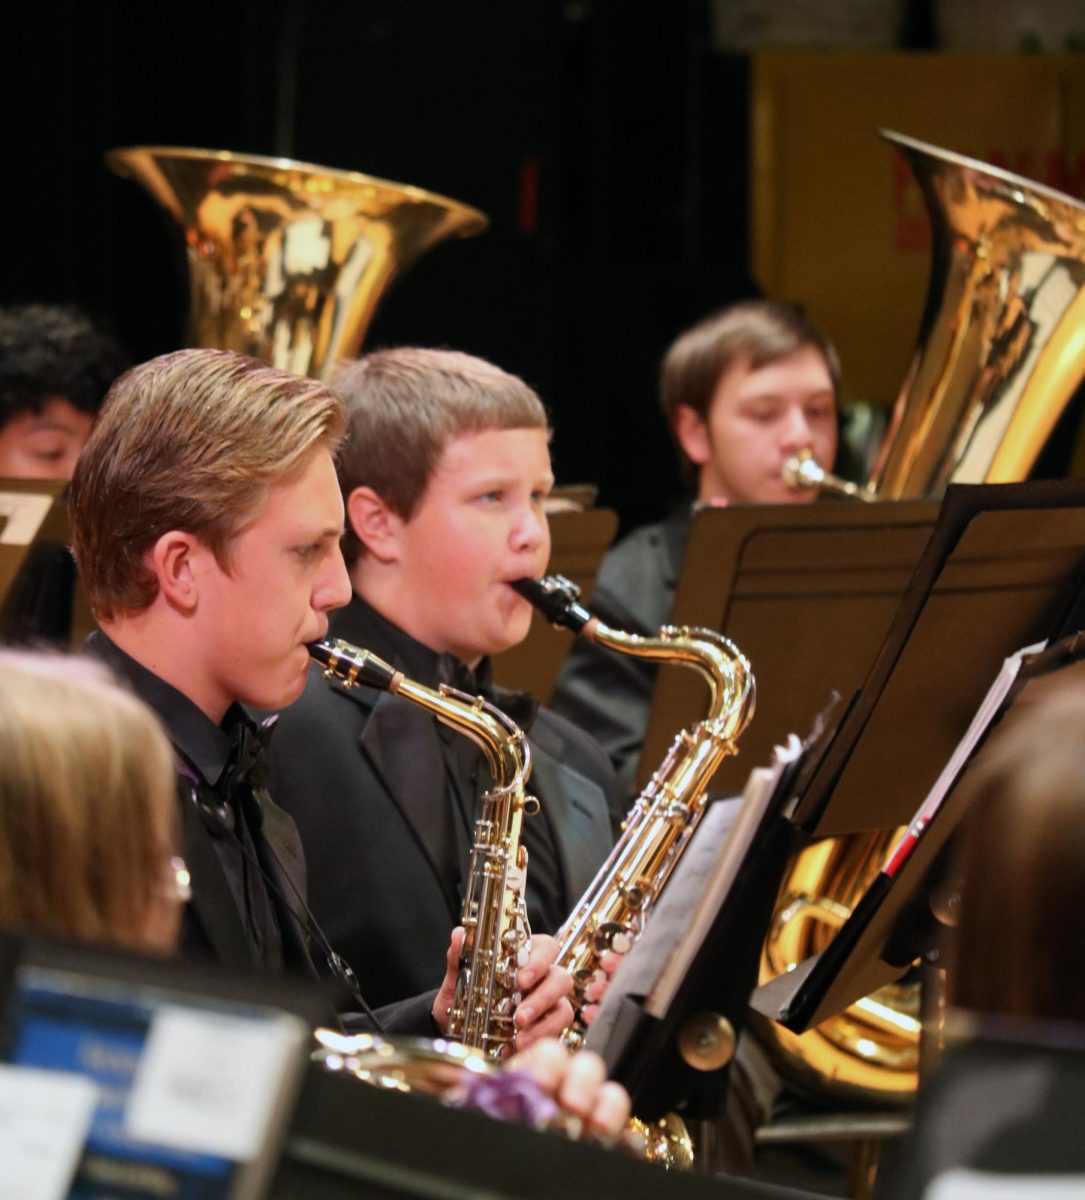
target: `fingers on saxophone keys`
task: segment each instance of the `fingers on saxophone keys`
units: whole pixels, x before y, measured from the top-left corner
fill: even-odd
[[[542,1012],[535,1008],[533,1003],[522,1005],[517,1011],[515,1020],[518,1027],[515,1042],[517,1050],[523,1050],[544,1038],[556,1038],[573,1022],[573,1006],[567,998],[559,997]]]
[[[619,952],[615,950],[609,950],[600,956],[599,963],[601,969],[606,978],[613,975],[623,960],[625,952]]]
[[[597,970],[593,975],[583,990],[584,999],[590,1003],[598,1003],[603,997],[609,984],[609,977],[603,970]]]

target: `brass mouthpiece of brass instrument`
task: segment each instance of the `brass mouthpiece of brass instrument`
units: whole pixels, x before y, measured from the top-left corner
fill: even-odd
[[[809,449],[804,449],[788,458],[782,467],[782,478],[785,485],[795,491],[824,490],[833,494],[866,502],[873,502],[878,498],[870,489],[842,479],[825,469],[817,460]]]
[[[531,770],[530,749],[522,731],[494,706],[443,685],[435,690],[410,679],[371,652],[337,639],[309,644],[309,653],[326,671],[348,687],[363,685],[399,695],[429,711],[441,722],[474,741],[485,755],[495,785],[481,797],[461,918],[466,933],[460,953],[456,992],[449,1015],[448,1037],[497,1060],[514,1046],[514,1011],[520,999],[515,979],[528,954],[531,936],[524,898],[527,854],[519,839],[523,815],[537,809],[539,803],[524,790]]]

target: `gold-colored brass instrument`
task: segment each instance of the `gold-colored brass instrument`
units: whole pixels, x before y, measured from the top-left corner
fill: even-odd
[[[881,133],[907,160],[926,202],[931,223],[933,259],[916,349],[866,491],[884,500],[941,495],[949,482],[1011,482],[1025,479],[1068,400],[1085,375],[1085,202],[985,163],[888,131]],[[812,458],[806,466],[790,461],[785,467],[785,481],[797,488],[824,486]]]
[[[448,1037],[498,1060],[512,1049],[515,1035],[514,1012],[520,997],[515,977],[526,959],[530,938],[524,895],[526,852],[519,839],[523,815],[538,803],[524,791],[531,768],[530,750],[521,730],[493,706],[442,685],[438,691],[409,679],[369,651],[335,640],[310,644],[309,653],[331,675],[349,687],[361,684],[399,695],[432,713],[437,719],[475,742],[485,755],[495,785],[481,797],[461,920],[466,932],[460,955],[456,994],[449,1016]]]
[[[910,983],[895,983],[884,987],[803,1034],[795,1034],[779,1025],[754,1019],[785,1072],[802,1090],[815,1094],[828,1093],[857,1102],[875,1099],[888,1103],[907,1103],[914,1093],[918,1076],[920,1023],[918,988]],[[801,852],[790,868],[762,947],[761,981],[774,978],[825,948],[880,870],[900,831],[823,839]]]
[[[785,460],[782,472],[784,484],[796,491],[817,490],[865,502],[872,502],[877,499],[875,493],[868,488],[843,479],[826,470],[807,448]]]
[[[928,207],[932,227],[933,263],[916,351],[869,484],[862,491],[880,500],[940,495],[949,482],[1011,482],[1025,478],[1071,394],[1085,375],[1085,204],[1071,197],[974,160],[892,133],[882,133],[909,161]],[[908,1099],[916,1087],[919,1027],[915,987],[893,984],[801,1036],[768,1025],[790,1075],[851,1098]],[[763,953],[762,981],[772,978],[822,948],[876,874],[898,834],[894,831],[819,842],[800,854],[786,879]]]
[[[736,741],[754,713],[755,681],[748,661],[728,639],[708,629],[664,626],[654,638],[611,629],[579,604],[579,588],[561,575],[538,580],[521,580],[512,585],[553,623],[624,654],[692,667],[705,678],[711,694],[706,719],[679,734],[664,760],[630,810],[614,848],[556,936],[559,946],[557,962],[573,974],[575,1019],[573,1041],[583,1030],[584,990],[601,969],[601,958],[610,948],[623,952],[635,942],[705,811],[706,789],[723,758],[737,752]]]
[[[190,302],[187,339],[190,345],[233,350],[257,357],[293,373],[327,379],[339,360],[356,355],[380,299],[394,276],[439,241],[450,236],[471,236],[485,229],[489,221],[479,210],[416,187],[285,159],[245,156],[222,151],[150,146],[108,151],[105,161],[115,173],[138,180],[181,228],[189,275]]]

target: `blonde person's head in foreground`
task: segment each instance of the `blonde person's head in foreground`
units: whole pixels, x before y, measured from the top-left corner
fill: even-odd
[[[184,874],[181,862],[174,858],[175,776],[172,751],[154,716],[142,703],[119,687],[101,665],[84,659],[0,650],[0,926],[26,932],[165,953],[172,951],[180,919]]]

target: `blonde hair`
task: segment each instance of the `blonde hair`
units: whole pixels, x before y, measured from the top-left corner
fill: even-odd
[[[160,356],[130,370],[112,386],[91,437],[76,466],[69,497],[73,547],[91,607],[98,618],[114,616],[117,609],[139,611],[151,605],[157,593],[157,580],[143,558],[162,534],[174,528],[197,535],[212,550],[223,569],[228,571],[230,542],[260,511],[271,487],[289,478],[318,446],[334,452],[347,422],[341,401],[321,383],[284,372],[261,362],[227,351],[191,349]]]
[[[0,925],[31,932],[148,949],[148,914],[162,899],[172,842],[176,789],[174,759],[167,737],[148,708],[113,682],[103,666],[88,660],[0,650]]]
[[[995,732],[963,784],[969,816],[958,858],[962,882],[959,923],[951,938],[949,979],[952,1002],[966,1009],[1014,1017],[1085,1021],[1085,763],[1085,697],[1079,684],[1058,683],[1045,695],[1030,704],[1017,721]]]
[[[411,519],[448,444],[460,436],[492,430],[535,428],[548,430],[547,412],[535,391],[523,380],[482,359],[461,352],[412,347],[381,350],[341,366],[332,379],[332,386],[345,402],[349,415],[349,432],[340,452],[338,474],[344,498],[360,485],[372,488],[393,512],[405,520]],[[349,566],[364,548],[349,526],[342,545]]]

